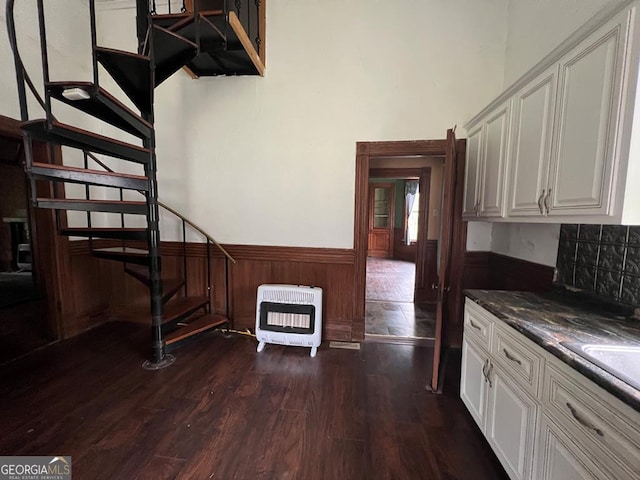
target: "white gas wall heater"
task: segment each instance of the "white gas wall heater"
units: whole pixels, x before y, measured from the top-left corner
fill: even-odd
[[[256,316],[256,336],[259,343],[256,351],[261,352],[267,343],[295,346],[311,347],[310,356],[314,358],[321,343],[322,321],[322,289],[318,287],[294,285],[265,284],[258,286]]]

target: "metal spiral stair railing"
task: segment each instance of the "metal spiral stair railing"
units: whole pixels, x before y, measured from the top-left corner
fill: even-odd
[[[154,88],[197,54],[199,46],[175,33],[153,24],[150,13],[147,18],[146,45],[148,56],[98,47],[96,40],[95,0],[89,0],[91,27],[93,82],[50,82],[43,0],[37,0],[45,99],[41,96],[27,72],[19,52],[13,11],[15,0],[6,0],[7,29],[14,59],[25,148],[25,167],[31,183],[32,201],[36,207],[55,209],[59,235],[88,237],[93,256],[124,262],[126,272],[149,287],[152,324],[152,358],[145,363],[145,368],[158,369],[171,364],[175,358],[166,351],[190,336],[229,324],[228,316],[211,313],[211,244],[224,254],[226,287],[229,280],[229,262],[236,262],[224,248],[202,229],[170,207],[158,201],[157,189],[153,97]],[[182,226],[183,280],[169,280],[163,289],[160,252],[159,207],[180,218]],[[144,144],[140,147],[60,123],[52,113],[52,97],[138,137]],[[206,241],[207,281],[207,296],[187,297],[187,267],[186,226],[202,234]],[[69,146],[83,151],[84,169],[33,161],[32,140]],[[35,180],[85,184],[85,199],[49,198],[35,198]],[[102,64],[142,113],[138,115],[99,86],[98,63]],[[141,164],[144,168],[145,176],[116,173],[91,152],[99,153]],[[62,209],[86,211],[87,227],[61,228],[59,213]],[[91,227],[91,211],[120,213],[121,228]],[[90,200],[90,185],[119,188],[119,201]],[[27,87],[47,116],[44,120],[30,121],[27,96]],[[145,215],[147,228],[126,228],[124,214]],[[93,248],[94,238],[121,240],[122,246],[98,249]],[[124,190],[139,191],[145,198],[145,202],[124,201]],[[134,249],[127,245],[132,241],[145,241],[147,250]],[[180,322],[191,320],[183,331],[174,330]],[[102,170],[89,170],[89,160],[100,166]],[[184,289],[184,296],[170,300],[180,289]],[[143,81],[126,71],[131,68],[141,76]],[[225,287],[227,310],[229,305],[228,288]],[[193,315],[202,310],[206,313],[198,318]],[[162,49],[154,50],[154,42]]]

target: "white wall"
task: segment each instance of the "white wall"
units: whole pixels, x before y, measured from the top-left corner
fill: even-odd
[[[47,24],[48,49],[51,80],[88,80],[90,76],[90,45],[87,41],[90,37],[87,5],[80,0],[46,0],[45,5],[45,13]],[[35,0],[15,0],[15,18],[19,47],[25,66],[41,94],[43,94],[42,74],[38,25]],[[20,116],[13,59],[7,35],[5,14],[6,0],[0,0],[0,57],[2,61],[0,72],[0,114],[15,118]],[[43,110],[30,98],[30,113],[33,118],[43,118]],[[61,108],[59,115],[60,119],[67,119],[74,115],[73,110]]]
[[[560,224],[522,224],[494,223],[491,245],[491,251],[512,257],[550,266],[555,266],[556,262],[560,228]]]
[[[603,7],[607,4],[616,2],[618,0],[509,0],[508,11],[507,43],[504,73],[504,86],[507,87],[521,76]]]
[[[158,130],[181,132],[184,142],[169,132],[168,139],[158,135],[159,189],[161,198],[184,213],[225,243],[353,248],[355,144],[360,141],[444,138],[447,128],[464,121],[500,92],[502,85],[507,0],[452,0],[353,1],[323,0],[274,0],[267,2],[267,77],[227,77],[192,80],[179,73],[169,91],[158,89]],[[110,18],[115,31],[105,28],[106,38],[123,34],[117,15],[134,15],[133,10],[116,10]]]

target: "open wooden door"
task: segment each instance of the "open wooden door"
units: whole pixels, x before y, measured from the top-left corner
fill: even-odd
[[[450,290],[450,272],[455,205],[457,158],[455,133],[453,129],[448,129],[446,138],[443,189],[442,222],[439,242],[440,250],[437,296],[436,323],[434,345],[432,379],[427,388],[433,392],[441,392],[440,380],[443,336],[443,329],[449,309],[447,304]]]

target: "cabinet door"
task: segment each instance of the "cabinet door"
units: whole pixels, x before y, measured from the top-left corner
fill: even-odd
[[[558,66],[554,65],[517,93],[514,100],[512,126],[512,145],[510,157],[510,183],[511,189],[509,194],[508,215],[534,215],[539,216],[543,214],[542,202],[547,190],[548,173],[551,154],[552,133],[555,108]]]
[[[483,372],[487,365],[489,356],[465,336],[462,348],[461,380],[460,387],[460,396],[463,402],[482,431],[484,431],[486,407],[487,385]]]
[[[504,215],[504,205],[505,177],[508,150],[510,101],[508,101],[486,118],[485,127],[485,132],[480,183],[480,216],[500,217]]]
[[[482,142],[483,132],[482,123],[469,131],[467,140],[466,163],[464,182],[464,196],[463,217],[476,217],[478,213],[478,196],[479,178],[481,166]]]
[[[621,91],[627,31],[627,11],[614,18],[562,59],[560,63],[559,99],[557,113],[557,127],[552,158],[551,181],[549,185],[551,193],[547,200],[551,215],[585,215],[608,214],[615,158],[616,137],[622,100]]]
[[[537,442],[535,471],[534,478],[541,480],[611,480],[611,476],[591,461],[590,456],[586,453],[551,420],[543,413],[541,421],[539,437]]]
[[[512,479],[522,480],[531,478],[537,412],[538,408],[536,402],[511,380],[504,373],[499,367],[492,364],[488,375],[489,379],[489,386],[485,435],[501,463]]]

